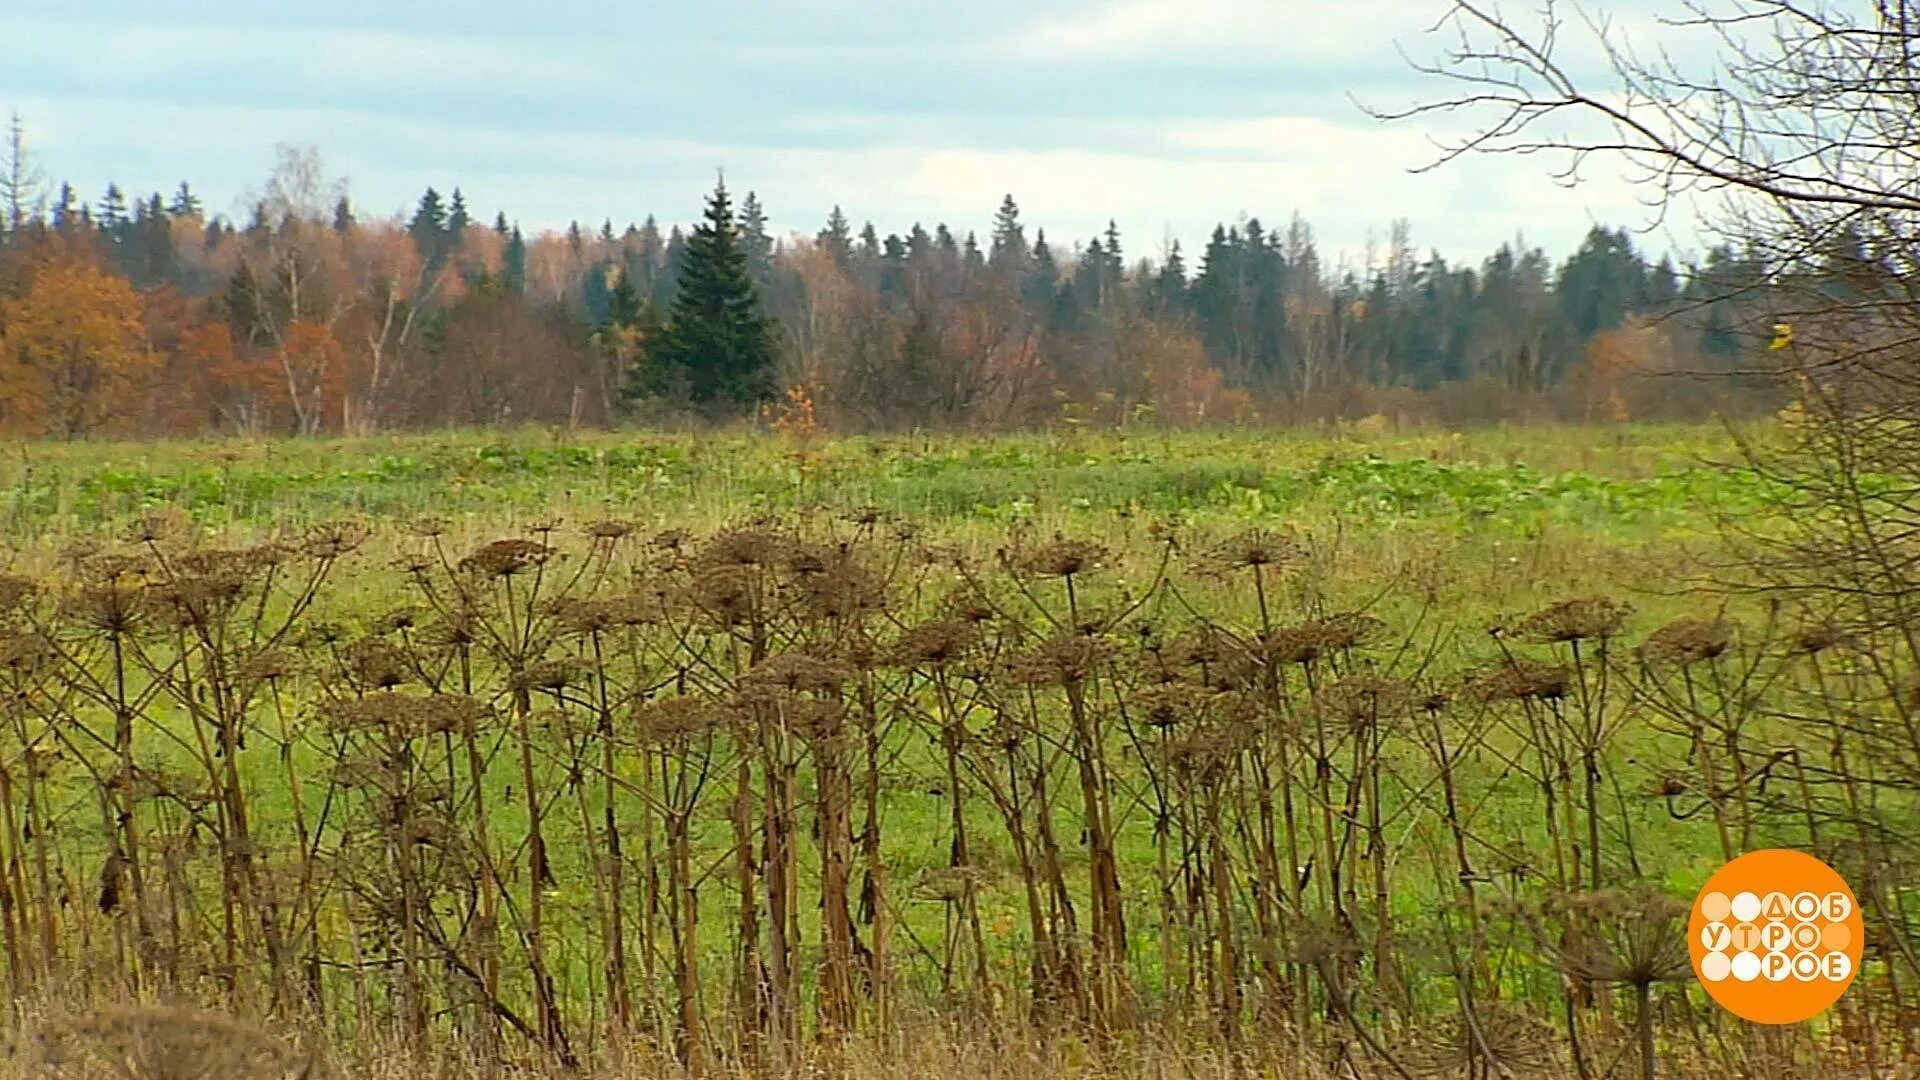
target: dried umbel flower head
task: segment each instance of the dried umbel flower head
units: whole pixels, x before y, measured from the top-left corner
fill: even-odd
[[[1195,780],[1209,781],[1231,767],[1239,755],[1249,745],[1250,731],[1238,725],[1210,725],[1173,735],[1160,747],[1160,754],[1165,764],[1177,774]]]
[[[1512,658],[1505,663],[1470,679],[1467,692],[1475,699],[1484,703],[1533,700],[1552,701],[1565,698],[1571,685],[1572,673],[1565,667],[1523,658]]]
[[[39,630],[0,628],[0,668],[17,676],[42,670],[55,660],[57,653],[55,647]]]
[[[741,693],[756,699],[793,695],[798,693],[829,694],[836,692],[854,673],[833,659],[804,650],[791,650],[770,657],[754,667],[741,678]]]
[[[943,599],[941,606],[948,616],[971,625],[979,625],[993,620],[999,614],[987,597],[974,588],[969,587],[956,590]]]
[[[1274,630],[1257,644],[1256,653],[1268,663],[1282,665],[1312,663],[1330,654],[1365,646],[1378,638],[1386,626],[1380,620],[1360,613],[1344,613]]]
[[[403,742],[439,734],[471,731],[490,713],[484,704],[465,695],[445,693],[413,695],[383,689],[361,697],[337,699],[322,706],[322,717],[331,728],[342,733],[381,733],[391,740]]]
[[[1325,717],[1359,730],[1410,714],[1419,700],[1412,686],[1402,680],[1375,674],[1365,674],[1344,678],[1322,689],[1316,698],[1315,705]]]
[[[557,693],[569,687],[581,684],[589,674],[587,667],[581,661],[566,658],[537,661],[510,676],[509,683],[515,690],[527,690]]]
[[[318,1076],[316,1059],[266,1030],[225,1015],[179,1008],[154,1006],[117,1006],[83,1015],[52,1020],[34,1034],[33,1057],[42,1074],[56,1080],[91,1080],[109,1077],[149,1080],[302,1080]]]
[[[568,633],[583,636],[604,634],[626,625],[622,618],[620,602],[614,599],[577,597],[558,600],[549,609],[561,628]]]
[[[389,689],[410,681],[410,668],[409,659],[403,650],[380,638],[364,638],[347,646],[343,653],[346,669],[357,685],[369,689]]]
[[[1113,647],[1102,639],[1066,632],[1055,636],[1033,649],[1012,658],[1008,663],[1007,674],[1015,684],[1036,687],[1061,686],[1085,681],[1097,674],[1114,653]]]
[[[167,542],[183,538],[192,528],[191,519],[184,510],[173,506],[154,508],[142,514],[129,525],[125,534],[127,541],[138,544],[150,544]]]
[[[1684,617],[1668,623],[1651,633],[1639,648],[1642,659],[1651,664],[1685,666],[1714,659],[1725,653],[1732,643],[1733,625],[1725,619]]]
[[[1209,561],[1215,566],[1226,569],[1247,569],[1263,567],[1293,565],[1305,556],[1305,548],[1295,538],[1261,529],[1250,529],[1212,547],[1207,553]]]
[[[1035,548],[1015,554],[1010,558],[1016,569],[1032,577],[1070,578],[1093,572],[1109,559],[1110,553],[1105,547],[1093,542],[1056,536],[1052,541]]]
[[[522,538],[509,538],[492,541],[479,547],[460,560],[458,567],[460,571],[485,579],[506,579],[522,574],[542,566],[554,556],[555,550],[547,545],[534,540]]]
[[[366,540],[371,531],[364,522],[346,521],[320,523],[309,527],[301,544],[301,548],[309,557],[324,560],[337,559],[354,551]]]
[[[594,540],[608,543],[622,539],[632,534],[634,527],[630,521],[608,519],[594,522],[585,527],[587,535]]]
[[[1588,640],[1606,640],[1616,635],[1633,609],[1629,605],[1606,597],[1585,597],[1558,602],[1522,619],[1511,630],[1524,640],[1542,643],[1573,643]]]
[[[757,601],[761,594],[756,569],[744,566],[716,566],[700,572],[679,595],[679,599],[712,624],[723,628],[737,626],[749,620],[755,614]]]
[[[809,613],[819,618],[844,619],[880,610],[885,606],[886,594],[884,583],[873,571],[849,559],[839,559],[827,572],[806,574],[799,582],[799,592],[802,603]]]
[[[1835,622],[1808,622],[1797,629],[1791,643],[1794,652],[1805,655],[1816,655],[1834,648],[1846,645],[1850,639],[1846,631]]]
[[[733,716],[726,708],[704,699],[688,696],[676,696],[636,703],[633,716],[634,732],[639,742],[645,745],[672,744],[700,737],[725,728],[732,722]]]
[[[1401,1064],[1416,1076],[1436,1080],[1445,1077],[1484,1075],[1527,1077],[1563,1075],[1567,1071],[1557,1052],[1559,1040],[1553,1026],[1535,1016],[1503,1002],[1477,1002],[1471,1020],[1455,1014],[1436,1025],[1427,1025],[1433,1041],[1410,1038],[1395,1050]],[[1486,1073],[1490,1060],[1496,1068]]]
[[[89,629],[110,636],[125,636],[135,632],[151,611],[152,605],[146,589],[135,581],[120,575],[98,583],[84,586],[68,597],[62,606],[68,615]]]
[[[8,618],[26,609],[39,594],[38,586],[29,579],[16,575],[0,575],[0,618]]]
[[[716,534],[703,545],[696,557],[697,565],[708,568],[776,567],[782,564],[792,552],[794,542],[792,538],[772,528],[757,526],[741,526],[725,529]]]
[[[1206,715],[1215,695],[1204,687],[1184,682],[1169,682],[1146,687],[1133,696],[1128,705],[1129,711],[1142,723],[1154,728],[1165,729],[1189,723]]]
[[[979,645],[980,635],[977,626],[956,618],[939,618],[917,624],[902,632],[889,651],[890,658],[900,666],[939,668],[963,659]]]
[[[239,665],[239,674],[243,681],[255,683],[285,679],[293,676],[299,672],[299,660],[297,654],[288,649],[266,648],[249,656]]]
[[[1561,969],[1575,979],[1640,987],[1684,977],[1691,969],[1685,933],[1689,905],[1651,886],[1644,886],[1575,894],[1548,901],[1546,913],[1551,920],[1564,924],[1564,931],[1553,935],[1551,948]]]
[[[844,705],[835,701],[813,698],[789,698],[779,702],[772,710],[772,718],[803,739],[817,743],[835,739],[843,732],[846,713]]]
[[[452,649],[470,646],[478,640],[479,631],[477,615],[469,611],[455,610],[447,614],[444,618],[428,623],[421,628],[418,637],[419,643],[430,648]]]

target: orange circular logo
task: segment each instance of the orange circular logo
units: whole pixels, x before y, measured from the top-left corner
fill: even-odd
[[[1712,876],[1696,898],[1689,919],[1689,946],[1694,971],[1711,997],[1734,1014],[1756,1023],[1789,1024],[1811,1019],[1832,1005],[1852,982],[1862,958],[1863,922],[1853,893],[1837,872],[1816,857],[1792,850],[1771,849],[1752,852],[1731,861]]]

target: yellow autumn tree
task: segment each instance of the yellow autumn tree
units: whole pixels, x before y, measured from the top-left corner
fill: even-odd
[[[143,326],[141,297],[126,279],[101,270],[89,260],[59,254],[35,270],[25,296],[0,302],[0,428],[10,433],[74,438],[108,429],[136,414],[137,397],[159,366],[159,358],[149,347]]]

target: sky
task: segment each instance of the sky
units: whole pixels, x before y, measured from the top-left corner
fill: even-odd
[[[212,210],[243,218],[247,193],[260,190],[279,142],[315,145],[365,217],[406,213],[426,186],[461,188],[477,217],[503,210],[531,233],[579,220],[691,222],[721,168],[732,190],[757,192],[777,232],[816,232],[834,204],[885,233],[941,222],[984,235],[1003,194],[1013,194],[1026,221],[1065,251],[1118,221],[1128,257],[1159,257],[1172,237],[1197,254],[1214,225],[1251,215],[1272,226],[1299,212],[1313,227],[1325,258],[1359,266],[1397,218],[1408,218],[1415,247],[1473,263],[1516,236],[1563,258],[1593,224],[1642,226],[1654,218],[1617,165],[1593,164],[1578,187],[1558,184],[1541,158],[1477,157],[1417,176],[1409,171],[1434,160],[1440,120],[1383,125],[1361,107],[1400,107],[1447,91],[1407,63],[1445,45],[1425,32],[1449,7],[1444,0],[712,0],[699,3],[471,0],[460,4],[350,0],[294,5],[274,0],[9,0],[0,10],[0,110],[18,109],[42,170],[94,199],[110,180],[139,193],[191,182]],[[1652,251],[1698,247],[1671,219],[1641,242]]]

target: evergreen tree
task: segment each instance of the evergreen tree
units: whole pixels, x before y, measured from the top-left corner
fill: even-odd
[[[629,264],[636,277],[636,287],[643,297],[651,299],[656,306],[659,301],[659,287],[665,264],[665,243],[654,216],[650,214],[639,229]]]
[[[199,216],[202,212],[202,202],[184,179],[179,185],[167,209],[172,216],[179,217]]]
[[[883,243],[878,291],[883,300],[895,303],[905,302],[908,292],[908,243],[897,234],[889,233]]]
[[[511,234],[511,228],[503,210],[496,214],[493,228],[497,236],[504,240],[508,239]]]
[[[503,252],[502,263],[502,275],[507,292],[516,295],[523,294],[526,286],[527,268],[527,247],[518,225],[512,228]]]
[[[1106,268],[1112,284],[1116,286],[1124,275],[1124,263],[1120,235],[1115,221],[1111,218],[1103,236],[1105,253],[1107,259]]]
[[[1017,274],[1020,269],[1025,267],[1030,255],[1019,215],[1019,209],[1011,194],[1006,194],[995,216],[987,265],[1010,275]]]
[[[836,264],[844,268],[850,263],[852,254],[852,239],[849,224],[840,206],[836,204],[832,209],[825,227],[817,234],[816,242],[830,253]]]
[[[69,236],[75,231],[81,212],[77,195],[71,183],[63,182],[60,186],[51,210],[51,225],[55,232],[62,236]]]
[[[334,209],[332,226],[335,231],[341,233],[348,233],[355,227],[356,219],[350,202],[346,196],[342,195],[338,200]]]
[[[741,204],[739,219],[740,238],[747,257],[749,271],[756,284],[763,290],[769,288],[772,280],[775,244],[766,230],[767,218],[756,194],[750,190]]]
[[[444,249],[443,245],[448,223],[447,213],[441,195],[432,187],[428,187],[423,193],[415,213],[408,226],[408,231],[422,260],[431,268],[440,264]]]
[[[709,199],[704,218],[686,241],[686,255],[667,327],[643,372],[644,382],[654,390],[684,388],[692,402],[735,411],[771,397],[776,350],[773,324],[762,311],[758,291],[752,280],[726,188],[722,180]]]
[[[447,218],[446,229],[452,240],[457,245],[466,228],[473,223],[462,190],[457,186],[452,193]]]
[[[678,225],[673,225],[670,229],[663,251],[662,268],[656,283],[655,294],[655,305],[665,309],[670,306],[677,289],[686,262],[687,244],[685,235]]]
[[[1167,259],[1160,267],[1154,279],[1153,292],[1156,309],[1164,316],[1185,311],[1188,283],[1185,261],[1178,239],[1171,242]]]
[[[110,181],[99,204],[95,217],[97,227],[112,240],[118,241],[120,229],[128,222],[127,205],[122,191],[117,184]]]
[[[1039,229],[1033,245],[1031,266],[1022,283],[1022,297],[1025,307],[1037,318],[1045,322],[1054,307],[1061,273],[1047,241],[1044,229]]]
[[[631,276],[625,273],[617,273],[617,279],[609,292],[606,312],[608,325],[622,328],[638,327],[645,318],[645,309],[650,306],[641,296]]]

